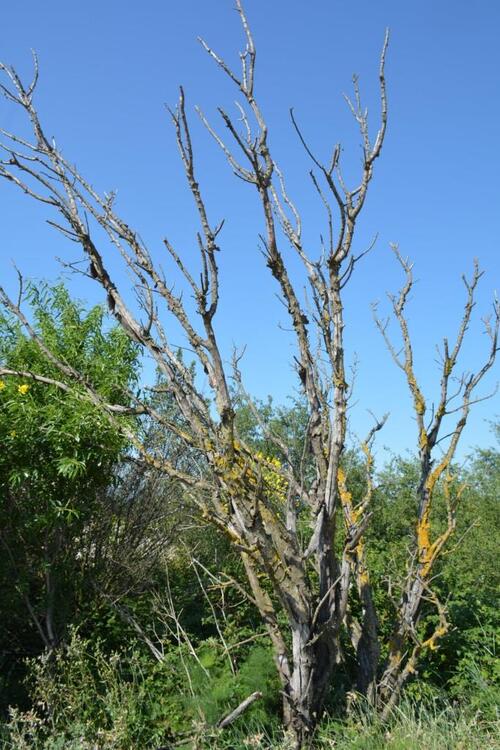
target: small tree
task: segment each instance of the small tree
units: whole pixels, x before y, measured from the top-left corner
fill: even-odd
[[[24,332],[16,317],[0,314],[0,359],[4,375],[0,382],[0,438],[3,448],[0,457],[0,552],[2,563],[2,590],[5,603],[3,649],[7,654],[28,654],[57,647],[64,637],[68,623],[73,621],[98,576],[97,554],[98,538],[88,533],[88,525],[102,523],[106,497],[119,460],[128,445],[123,436],[71,381],[62,381],[59,369],[47,359],[36,342]],[[31,285],[26,290],[32,306],[33,331],[56,356],[78,368],[82,378],[90,378],[98,392],[126,412],[127,400],[124,389],[136,382],[138,367],[138,349],[117,325],[105,331],[106,312],[100,305],[85,313],[80,304],[72,301],[64,286],[44,287]],[[20,380],[7,376],[11,370],[24,374]],[[34,371],[39,376],[36,383],[31,376]],[[54,375],[58,378],[56,386],[51,383]]]
[[[415,539],[410,553],[406,585],[399,601],[388,657],[382,664],[376,616],[365,552],[364,534],[370,519],[373,488],[372,440],[385,421],[378,420],[362,445],[366,463],[366,487],[362,497],[354,499],[341,459],[346,445],[346,418],[349,390],[345,369],[343,293],[361,257],[352,254],[354,234],[385,138],[387,121],[385,62],[388,38],[384,40],[379,71],[381,112],[378,130],[373,140],[355,78],[353,100],[347,100],[360,131],[363,159],[359,183],[351,189],[342,176],[339,144],[326,164],[314,154],[291,113],[293,125],[313,164],[312,181],[326,212],[327,237],[315,257],[304,244],[300,213],[286,190],[285,179],[270,150],[267,125],[254,89],[256,51],[242,3],[236,2],[246,40],[239,73],[233,70],[202,40],[203,47],[237,89],[243,101],[238,106],[242,130],[225,110],[218,108],[232,145],[223,140],[201,112],[201,117],[235,174],[259,194],[264,228],[261,238],[268,268],[277,283],[295,334],[297,372],[308,410],[303,462],[297,467],[284,440],[263,422],[262,429],[284,458],[279,465],[251,449],[237,431],[234,403],[214,324],[219,300],[218,244],[222,226],[211,222],[195,169],[194,154],[182,88],[176,110],[170,112],[189,189],[199,216],[200,275],[192,274],[168,239],[164,244],[196,302],[196,313],[191,314],[137,233],[118,215],[113,194],[101,196],[46,134],[33,101],[39,72],[35,57],[35,79],[26,86],[12,67],[0,66],[7,79],[1,88],[9,101],[21,107],[32,125],[33,141],[3,131],[5,157],[0,166],[0,174],[31,197],[60,213],[59,223],[50,222],[69,239],[80,244],[89,262],[88,274],[104,289],[110,310],[126,332],[154,360],[178,406],[182,420],[172,420],[135,395],[129,394],[137,410],[180,438],[198,460],[189,471],[144,445],[116,408],[99,395],[92,383],[50,350],[34,332],[19,305],[1,291],[3,304],[18,318],[54,364],[131,440],[142,460],[182,483],[205,519],[229,536],[241,556],[251,590],[248,594],[268,628],[282,688],[284,721],[296,749],[306,745],[318,720],[340,657],[339,638],[346,628],[358,655],[357,689],[386,711],[393,705],[423,650],[434,648],[447,628],[445,609],[431,589],[431,571],[453,529],[457,496],[451,465],[478,384],[493,364],[497,348],[499,310],[485,327],[492,343],[484,365],[475,374],[458,379],[460,406],[450,406],[449,386],[472,312],[474,293],[480,274],[477,268],[467,287],[467,300],[456,343],[443,345],[440,402],[428,420],[426,401],[415,376],[410,336],[404,312],[412,283],[411,266],[395,251],[407,277],[402,291],[391,300],[403,339],[403,358],[389,343],[393,356],[407,378],[417,419],[421,473]],[[201,369],[207,374],[214,410],[198,387],[196,377],[175,352],[164,324],[165,311],[179,323]],[[138,313],[127,302],[127,293],[113,279],[103,250],[89,220],[102,230],[135,279],[134,291],[142,309]],[[289,245],[300,259],[310,290],[313,312],[307,312],[292,280],[281,249]],[[434,536],[431,521],[436,485],[443,480],[448,512],[448,528]],[[459,414],[443,457],[435,465],[433,458],[445,415]],[[425,602],[437,609],[439,623],[422,641],[416,631]],[[350,595],[360,598],[361,617],[351,616]],[[347,533],[339,554],[335,541],[342,521]],[[231,374],[243,389],[235,355]],[[19,377],[18,371],[0,369],[4,376]],[[321,366],[315,348],[316,336],[321,343]],[[36,371],[23,376],[41,380]]]

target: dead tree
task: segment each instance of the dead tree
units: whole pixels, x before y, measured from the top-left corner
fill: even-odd
[[[230,141],[224,140],[200,111],[200,116],[235,174],[257,192],[262,210],[262,239],[268,268],[277,283],[295,334],[297,372],[309,411],[306,447],[315,470],[312,482],[288,459],[289,449],[277,435],[267,433],[286,460],[279,465],[254,452],[237,433],[233,400],[215,326],[219,297],[218,242],[223,223],[211,222],[195,168],[194,154],[182,88],[176,109],[170,112],[187,181],[199,218],[200,275],[193,275],[168,239],[164,245],[196,302],[196,315],[191,315],[138,234],[118,215],[113,194],[101,195],[46,134],[33,101],[39,73],[36,57],[34,80],[27,86],[12,68],[0,65],[6,83],[0,85],[7,100],[24,111],[32,127],[32,141],[4,130],[0,175],[60,216],[49,223],[82,248],[89,263],[89,276],[102,286],[112,315],[154,361],[177,405],[182,421],[172,420],[131,393],[131,410],[105,402],[88,381],[38,342],[61,373],[60,388],[72,388],[89,400],[126,434],[141,459],[182,484],[204,518],[229,536],[242,558],[250,589],[248,594],[267,627],[282,688],[284,721],[295,748],[306,746],[318,720],[340,656],[339,638],[346,627],[359,657],[358,689],[373,701],[390,707],[423,648],[432,648],[445,629],[444,609],[430,589],[430,571],[454,526],[451,462],[469,411],[473,391],[495,359],[499,311],[488,328],[492,341],[491,356],[477,374],[461,381],[463,398],[459,421],[443,459],[435,468],[431,460],[445,414],[450,413],[448,385],[469,320],[478,273],[468,287],[469,298],[455,348],[444,347],[441,401],[429,426],[425,424],[426,405],[414,375],[411,345],[403,310],[411,284],[411,268],[404,262],[408,283],[393,303],[404,341],[404,360],[392,352],[409,381],[420,431],[421,485],[415,556],[401,600],[387,664],[381,666],[377,620],[366,559],[364,534],[370,519],[373,490],[372,439],[385,420],[378,420],[362,447],[366,458],[366,493],[355,503],[342,465],[349,391],[345,367],[343,292],[361,256],[352,255],[354,232],[384,143],[387,123],[385,64],[388,36],[384,40],[379,69],[381,110],[378,130],[372,139],[355,77],[353,100],[347,100],[360,131],[363,158],[359,183],[349,188],[342,174],[339,145],[334,145],[329,163],[316,157],[291,113],[293,126],[313,165],[311,181],[326,214],[327,237],[314,254],[303,242],[300,212],[287,192],[284,175],[271,154],[266,122],[254,90],[256,51],[242,3],[236,2],[246,40],[239,73],[234,71],[201,39],[202,46],[239,91],[238,115],[243,128],[222,108],[218,109]],[[123,416],[128,411],[144,414],[182,441],[195,459],[189,472],[146,447]],[[198,365],[206,374],[217,416],[197,386],[194,372],[177,356],[165,327],[166,312],[180,324]],[[114,281],[94,227],[102,231],[133,277],[138,309],[128,304],[128,293]],[[442,476],[449,487],[449,530],[431,541],[430,520],[434,487]],[[424,599],[431,599],[443,617],[442,624],[426,642],[417,643],[415,630]],[[308,311],[292,280],[282,251],[289,245],[301,260],[314,311]],[[1,300],[36,341],[37,337],[18,303],[0,289]],[[359,621],[349,614],[349,594],[356,587],[363,612]],[[346,533],[342,553],[336,552],[335,538],[343,518]],[[311,529],[305,543],[297,528],[299,519]],[[14,377],[20,373],[0,367],[0,375]],[[323,357],[320,365],[315,346],[319,337]],[[22,377],[43,381],[36,373],[22,373]],[[283,497],[276,502],[277,481]],[[240,380],[237,361],[233,375]]]
[[[453,460],[472,405],[479,399],[474,399],[474,392],[486,373],[492,368],[497,353],[500,310],[498,300],[494,300],[493,317],[484,319],[485,331],[490,341],[490,351],[483,364],[476,372],[458,375],[456,371],[457,362],[471,318],[476,288],[482,274],[475,259],[471,281],[462,276],[467,293],[463,314],[455,340],[452,345],[445,337],[440,354],[441,379],[439,402],[432,405],[431,414],[427,417],[428,405],[415,373],[413,353],[405,309],[413,284],[412,264],[401,256],[397,247],[393,246],[394,253],[405,274],[405,283],[398,295],[389,295],[402,340],[402,350],[397,351],[388,335],[386,321],[381,321],[374,307],[375,321],[383,336],[394,362],[404,373],[412,399],[418,434],[419,469],[418,504],[414,545],[410,559],[404,588],[397,606],[396,622],[389,646],[389,654],[380,679],[378,699],[385,717],[396,702],[403,686],[410,675],[415,672],[418,658],[424,648],[435,649],[438,641],[448,631],[445,609],[431,588],[433,569],[445,545],[455,529],[456,508],[463,488],[457,485],[453,470]],[[431,514],[436,503],[435,490],[441,481],[446,506],[447,522],[443,531],[432,533]],[[438,624],[423,642],[417,637],[417,627],[421,618],[423,604],[427,601],[432,604],[438,615]],[[443,434],[443,419],[459,415],[447,434]],[[446,441],[446,445],[439,458],[435,457],[439,444]]]

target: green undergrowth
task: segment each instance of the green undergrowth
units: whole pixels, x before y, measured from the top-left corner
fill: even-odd
[[[315,750],[500,750],[500,726],[498,721],[483,720],[481,714],[451,706],[436,710],[432,707],[418,706],[406,703],[399,708],[388,723],[382,724],[371,712],[356,716],[344,721],[325,720],[317,732],[313,746]],[[14,713],[11,718],[8,732],[4,730],[3,747],[18,750],[149,750],[181,748],[195,750],[287,750],[291,745],[280,729],[271,730],[257,721],[241,720],[240,725],[224,730],[209,729],[200,722],[193,722],[191,737],[170,738],[138,744],[130,739],[124,741],[122,730],[118,724],[110,730],[98,732],[89,739],[84,721],[75,723],[64,730],[42,731],[34,712],[23,715]]]
[[[25,712],[13,708],[0,731],[0,747],[12,750],[163,750],[178,747],[187,750],[249,750],[287,750],[290,744],[279,725],[279,692],[269,648],[253,643],[236,663],[214,638],[198,645],[195,657],[188,648],[166,650],[164,661],[154,661],[149,654],[141,651],[106,653],[101,643],[88,641],[74,633],[66,649],[51,656],[31,660],[29,665],[31,709]],[[314,739],[315,750],[422,750],[499,750],[498,691],[472,667],[469,676],[473,702],[467,696],[452,703],[438,697],[419,699],[407,697],[385,724],[370,710],[357,702],[347,718],[325,717]],[[243,716],[225,730],[215,729],[217,721],[257,689],[264,694]]]

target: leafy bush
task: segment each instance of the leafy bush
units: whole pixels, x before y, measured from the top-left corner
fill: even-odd
[[[180,713],[176,704],[176,671],[174,663],[158,664],[146,659],[140,652],[106,654],[101,643],[92,643],[73,633],[68,646],[51,654],[31,660],[29,677],[33,709],[25,713],[12,710],[8,729],[11,746],[17,750],[26,747],[48,750],[74,747],[125,750],[150,747],[155,741],[158,745],[168,734],[170,722]],[[170,688],[166,691],[162,690],[166,684]]]
[[[269,648],[259,646],[251,647],[234,675],[219,644],[212,640],[202,643],[195,660],[187,647],[170,646],[161,662],[153,660],[150,655],[137,650],[106,653],[103,643],[84,640],[74,631],[67,647],[29,661],[29,676],[32,709],[26,712],[11,709],[7,732],[9,744],[14,749],[55,750],[66,748],[83,748],[125,750],[153,748],[165,742],[176,733],[189,733],[197,725],[205,731],[254,691],[260,690],[264,696],[248,712],[244,718],[254,726],[268,723],[275,710],[279,691]]]

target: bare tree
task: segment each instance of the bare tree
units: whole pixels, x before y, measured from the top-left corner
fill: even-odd
[[[496,298],[493,307],[493,318],[484,318],[485,331],[490,341],[490,350],[483,364],[476,372],[456,375],[456,366],[474,306],[474,294],[481,275],[476,259],[471,280],[463,279],[467,294],[463,314],[455,340],[452,346],[445,337],[440,354],[441,366],[440,396],[436,407],[433,403],[430,417],[426,418],[428,406],[415,374],[414,360],[408,325],[404,312],[413,285],[412,264],[401,256],[397,247],[392,247],[405,275],[405,283],[398,295],[389,295],[402,338],[402,350],[397,352],[388,335],[386,321],[381,321],[374,307],[375,321],[385,340],[394,361],[405,375],[412,400],[417,425],[420,472],[418,490],[418,509],[415,538],[404,589],[398,602],[396,623],[389,647],[389,654],[379,686],[379,697],[385,716],[398,699],[403,684],[415,670],[418,657],[424,648],[434,649],[438,640],[449,630],[444,608],[431,588],[433,568],[449,538],[455,529],[455,517],[458,500],[464,488],[456,485],[452,463],[472,405],[476,400],[473,395],[477,386],[494,363],[498,347],[500,308]],[[439,624],[423,643],[418,639],[416,630],[425,600],[432,602],[437,611]],[[432,538],[431,513],[435,504],[435,489],[442,479],[447,515],[447,523],[444,529]],[[459,415],[447,434],[442,435],[443,419]],[[448,441],[438,460],[434,458],[439,444]]]
[[[252,450],[238,434],[229,377],[241,382],[236,356],[232,373],[224,364],[214,323],[219,301],[218,241],[223,224],[210,221],[197,173],[182,87],[176,109],[170,112],[187,181],[201,224],[196,236],[200,255],[200,276],[192,274],[170,241],[163,242],[196,302],[196,313],[191,315],[138,234],[118,214],[113,193],[101,195],[46,134],[33,101],[39,73],[36,57],[34,80],[27,86],[12,67],[1,65],[5,83],[0,85],[7,100],[22,109],[31,124],[33,140],[3,130],[1,176],[60,215],[49,223],[82,248],[89,263],[88,274],[104,289],[112,315],[155,362],[183,418],[174,421],[130,393],[134,412],[144,414],[182,441],[193,458],[188,469],[171,461],[144,444],[122,416],[128,410],[103,401],[90,382],[38,343],[62,373],[60,388],[74,387],[127,435],[141,459],[182,484],[203,517],[229,536],[242,558],[250,589],[247,593],[267,626],[282,687],[284,723],[290,734],[292,747],[301,748],[309,742],[340,658],[340,634],[346,628],[357,651],[359,668],[357,689],[383,708],[393,704],[422,650],[433,647],[447,628],[444,608],[430,588],[432,568],[454,527],[455,504],[451,462],[469,412],[474,390],[494,362],[500,311],[486,327],[491,339],[491,354],[476,374],[459,380],[461,403],[458,420],[442,460],[434,467],[432,455],[439,442],[443,418],[453,412],[448,388],[470,318],[479,271],[467,285],[468,299],[455,347],[444,344],[441,399],[429,425],[425,423],[426,403],[414,375],[412,350],[404,310],[411,284],[411,266],[398,255],[408,277],[405,287],[392,304],[403,338],[403,356],[390,346],[394,358],[406,374],[418,421],[421,476],[415,546],[405,589],[400,600],[387,664],[381,665],[377,621],[363,539],[370,519],[373,490],[372,440],[386,419],[378,420],[362,446],[366,461],[366,490],[360,502],[354,502],[342,464],[349,392],[345,367],[343,293],[360,259],[352,250],[355,231],[384,141],[387,123],[385,64],[388,36],[384,40],[379,68],[380,121],[373,138],[355,77],[353,99],[347,100],[360,132],[363,154],[359,183],[349,188],[342,174],[340,145],[335,145],[328,163],[315,156],[291,111],[292,123],[314,167],[309,176],[326,215],[326,235],[315,255],[304,243],[300,213],[286,189],[285,179],[270,150],[267,124],[254,90],[256,51],[242,3],[236,2],[246,41],[239,72],[234,70],[202,39],[200,44],[239,91],[238,117],[242,127],[223,108],[218,109],[230,141],[224,140],[200,111],[200,116],[236,175],[258,192],[264,227],[261,237],[267,265],[277,283],[295,334],[297,374],[307,403],[309,418],[304,452],[313,468],[312,479],[290,459],[288,446],[270,430],[267,435],[286,459],[279,465]],[[199,367],[206,373],[215,410],[198,387],[195,375],[175,352],[165,326],[166,312],[181,326]],[[128,293],[113,280],[99,237],[103,232],[132,275],[138,307],[127,303]],[[449,529],[431,541],[431,517],[434,487],[442,477],[448,492]],[[309,288],[312,313],[297,292],[283,254],[283,247],[290,246],[300,259]],[[441,624],[425,642],[418,641],[416,630],[424,600],[438,609]],[[18,303],[0,289],[1,300],[36,340],[36,335]],[[358,591],[362,614],[359,621],[350,614],[349,599],[353,587]],[[339,555],[335,541],[343,517],[346,540]],[[0,368],[0,374],[13,377],[22,373]],[[21,375],[42,381],[35,372]],[[317,355],[316,340],[320,340],[321,362]],[[306,538],[297,529],[309,526]],[[378,323],[385,336],[386,323]]]

